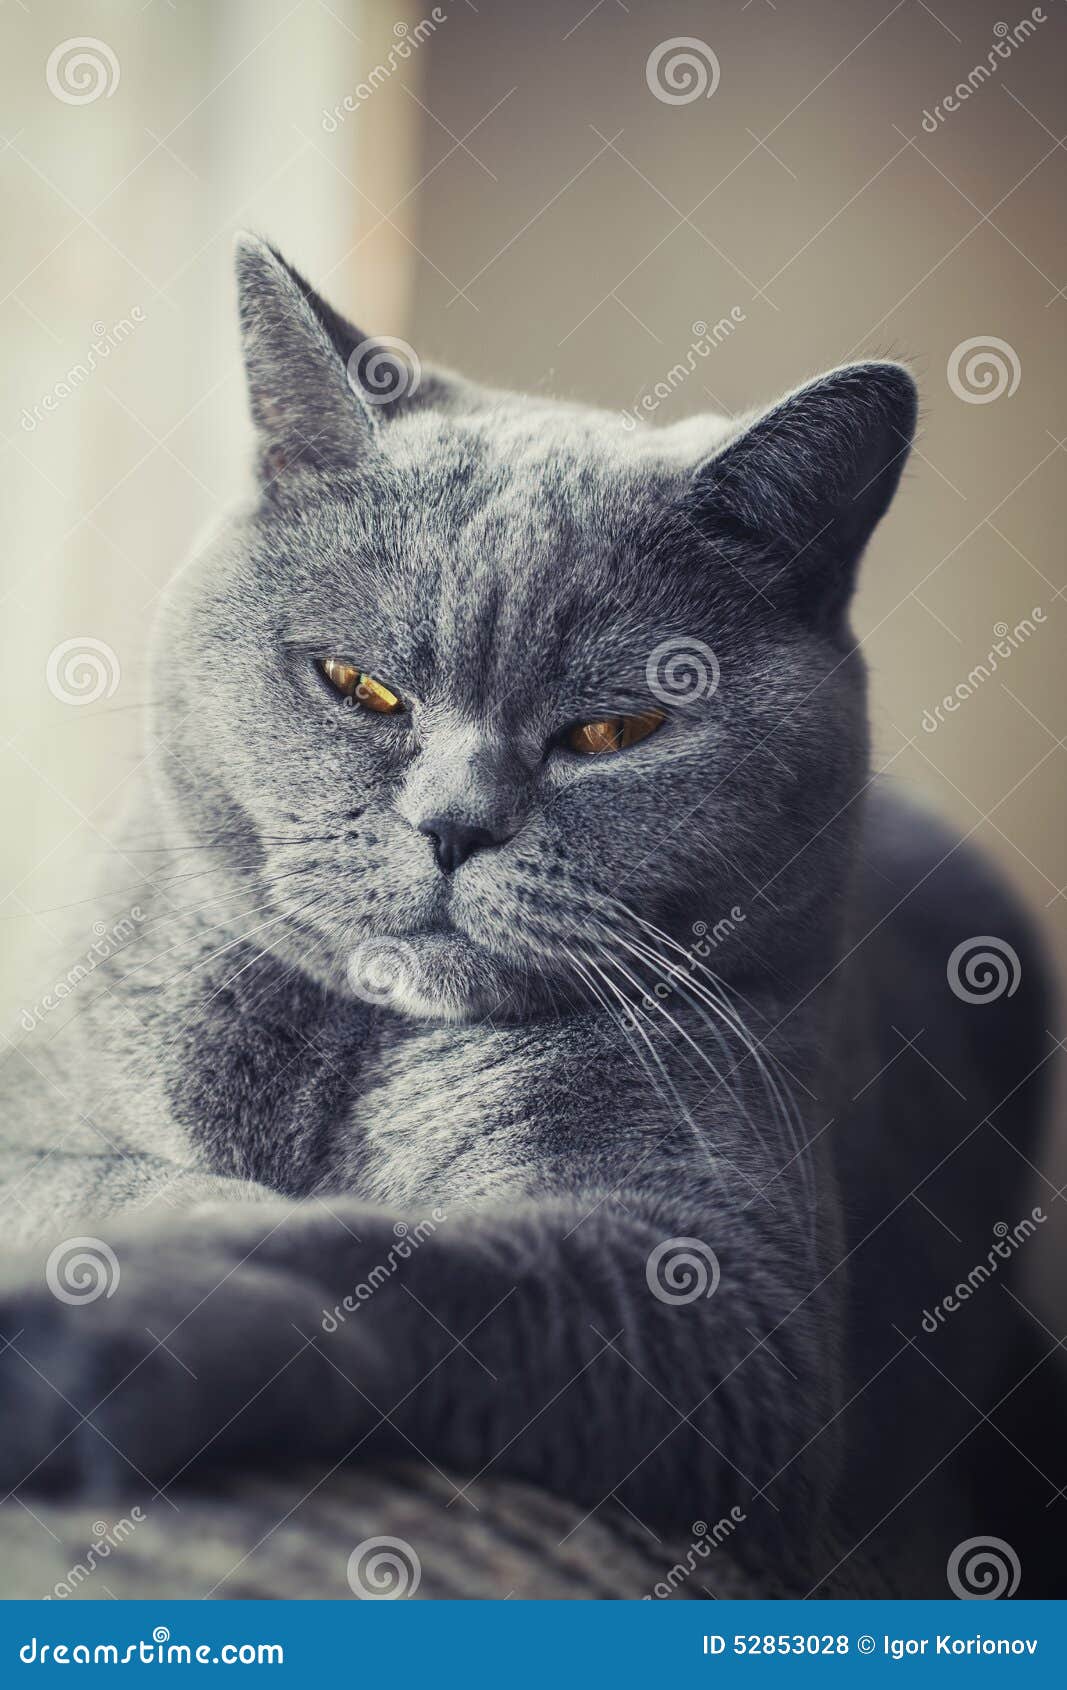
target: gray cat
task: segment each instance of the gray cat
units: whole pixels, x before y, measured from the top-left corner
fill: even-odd
[[[1050,1051],[1041,959],[1007,893],[965,847],[869,777],[864,663],[848,624],[857,561],[895,491],[916,422],[912,377],[891,362],[841,367],[739,424],[708,417],[652,431],[578,405],[519,398],[404,363],[343,321],[269,246],[246,238],[239,248],[240,311],[258,449],[256,492],[171,586],[155,638],[152,775],[124,842],[150,865],[137,932],[95,975],[62,1037],[10,1060],[3,1174],[8,1261],[0,1285],[4,1487],[169,1485],[194,1467],[317,1456],[322,1464],[413,1455],[463,1476],[505,1471],[654,1524],[741,1517],[730,1548],[807,1595],[860,1543],[886,1565],[886,1588],[941,1595],[953,1546],[983,1529],[1019,1543],[1046,1500],[1030,1387],[1047,1403],[1054,1371],[1037,1327],[993,1284],[929,1333],[922,1323],[1005,1223],[1031,1214],[1026,1178]],[[952,988],[950,960],[976,935],[995,935],[1017,969],[1017,985],[981,1004]]]

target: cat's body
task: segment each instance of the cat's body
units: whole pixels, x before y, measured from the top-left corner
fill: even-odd
[[[884,1540],[898,1580],[929,1596],[955,1542],[982,1529],[966,1448],[1025,1343],[998,1287],[987,1290],[979,1355],[964,1311],[927,1364],[908,1340],[997,1222],[1029,1213],[1021,1151],[1032,1154],[1047,1041],[1040,963],[1008,898],[956,842],[868,782],[863,666],[846,627],[854,561],[892,493],[914,419],[911,381],[893,365],[842,370],[741,432],[711,421],[632,440],[598,414],[486,395],[438,375],[378,411],[343,379],[351,332],[261,247],[246,248],[243,307],[264,490],[176,585],[160,627],[154,792],[128,834],[155,847],[136,935],[86,989],[93,994],[43,1058],[11,1063],[5,1214],[10,1235],[93,1233],[115,1250],[122,1283],[87,1308],[58,1305],[24,1264],[11,1267],[0,1328],[25,1333],[3,1363],[19,1405],[3,1476],[171,1479],[200,1457],[411,1450],[463,1474],[497,1464],[582,1499],[684,1524],[739,1508],[750,1522],[748,1555],[804,1595],[832,1571],[826,1541]],[[1021,957],[1021,989],[980,1007],[951,991],[947,968],[955,946],[994,933]],[[408,699],[405,720],[343,710],[314,665],[342,652]],[[567,723],[649,709],[662,719],[645,744],[604,757],[573,757],[559,738]],[[954,1158],[958,1178],[934,1222],[915,1200]],[[440,843],[462,822],[481,847],[443,869]],[[893,1429],[932,1416],[928,1444]],[[1004,1524],[999,1479],[987,1529]]]

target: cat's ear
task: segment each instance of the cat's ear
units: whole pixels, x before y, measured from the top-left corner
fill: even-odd
[[[777,575],[795,586],[803,598],[818,610],[820,597],[835,609],[849,596],[857,560],[895,492],[915,431],[918,391],[906,368],[888,361],[845,365],[804,385],[744,425],[743,430],[698,469],[691,487],[691,510],[708,538],[735,536],[773,559]]]
[[[339,316],[273,248],[253,235],[239,235],[236,260],[240,325],[252,417],[260,439],[259,470],[266,484],[283,486],[286,473],[300,467],[321,471],[353,471],[373,447],[377,420],[348,369],[361,361],[351,353],[365,342],[356,329]]]

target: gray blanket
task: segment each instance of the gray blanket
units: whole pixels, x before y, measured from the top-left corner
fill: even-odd
[[[468,1488],[465,1501],[445,1475],[406,1466],[386,1473],[342,1468],[326,1478],[311,1470],[238,1479],[213,1487],[177,1491],[172,1500],[140,1498],[119,1505],[8,1499],[0,1509],[0,1595],[6,1598],[343,1598],[395,1595],[421,1600],[450,1598],[699,1599],[782,1595],[771,1571],[757,1578],[743,1571],[712,1525],[689,1540],[661,1538],[618,1509],[602,1508],[587,1519],[582,1510],[516,1482],[485,1479]],[[820,1589],[819,1596],[886,1595],[885,1586],[857,1556],[846,1556],[836,1577]]]

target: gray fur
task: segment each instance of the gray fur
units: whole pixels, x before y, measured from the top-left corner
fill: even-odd
[[[194,1462],[412,1454],[461,1472],[510,1471],[596,1509],[608,1499],[675,1526],[740,1507],[753,1524],[736,1549],[802,1595],[833,1572],[820,1547],[832,1535],[869,1536],[889,1510],[915,1594],[938,1594],[946,1552],[979,1520],[970,1473],[899,1512],[917,1454],[892,1428],[925,1415],[943,1453],[959,1403],[932,1401],[922,1360],[894,1362],[892,1391],[864,1387],[960,1266],[948,1235],[893,1219],[940,1159],[976,1157],[962,1229],[1023,1212],[1019,1159],[973,1136],[987,1114],[1032,1146],[1043,1056],[1041,963],[1005,893],[952,841],[869,782],[864,666],[848,625],[848,602],[863,547],[893,494],[915,422],[912,378],[896,364],[847,365],[734,427],[719,419],[638,432],[597,411],[487,392],[437,371],[384,405],[345,373],[359,336],[261,242],[244,242],[238,266],[258,465],[256,493],[203,547],[170,589],[155,638],[152,788],[130,820],[130,836],[157,835],[150,914],[41,1065],[30,1048],[11,1061],[6,1226],[30,1240],[87,1231],[107,1240],[122,1264],[117,1294],[75,1308],[41,1286],[43,1246],[10,1261],[0,1302],[7,1423],[0,1464],[8,1484],[169,1483]],[[626,753],[582,760],[557,745],[570,722],[649,708],[652,653],[712,647],[720,685],[668,705],[664,728]],[[1022,993],[982,1010],[984,1041],[944,980],[946,957],[961,937],[998,932],[1024,956]],[[993,1405],[1005,1358],[1024,1344],[998,1294],[979,1359],[964,1316],[936,1357],[969,1398]],[[714,1249],[722,1275],[715,1295],[670,1303],[650,1291],[647,1262],[662,1243],[680,1237]],[[414,704],[396,719],[344,709],[314,667],[328,655],[352,658]],[[442,876],[422,826],[440,816],[490,829],[502,841]],[[900,1053],[894,1027],[920,1028],[958,1092]],[[739,908],[735,931],[705,962],[693,936]],[[371,1274],[374,1293],[333,1324],[322,1319]],[[75,1090],[84,1112],[58,1135],[54,1097]]]

